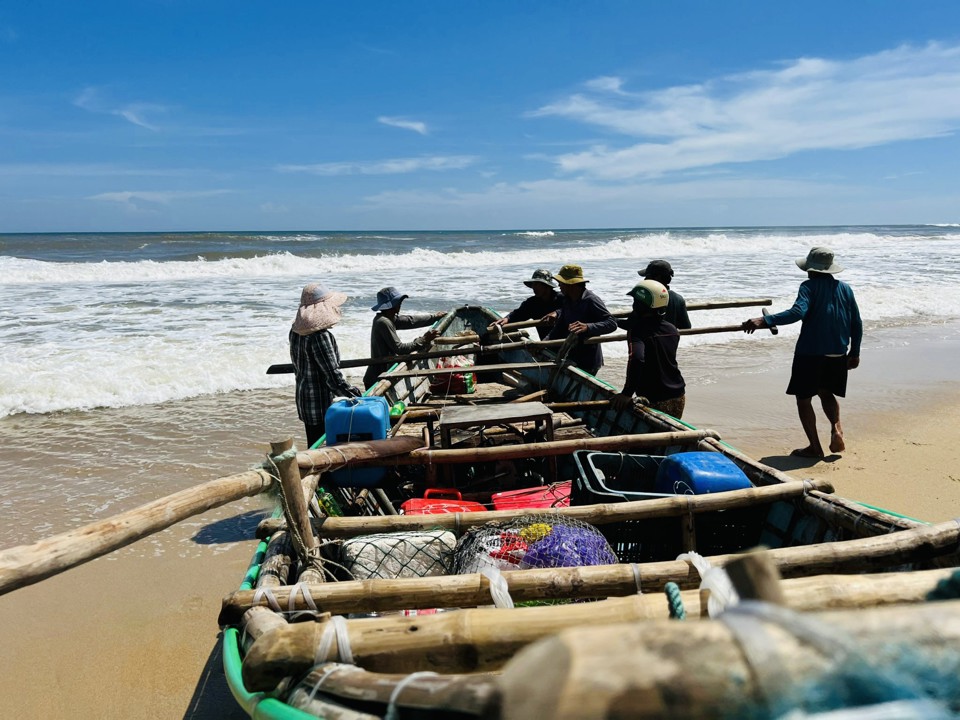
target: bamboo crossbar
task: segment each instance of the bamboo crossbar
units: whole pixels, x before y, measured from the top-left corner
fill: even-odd
[[[375,457],[371,456],[351,463],[355,468],[373,464],[396,465],[413,465],[452,464],[470,462],[482,462],[522,458],[547,457],[571,454],[577,450],[614,451],[689,445],[696,444],[707,438],[720,438],[714,430],[698,430],[580,438],[488,447],[447,449],[422,448],[417,441],[417,448],[403,454],[398,452],[390,456]],[[302,472],[324,467],[322,461],[318,462],[315,454],[329,448],[299,452],[297,458]],[[393,438],[397,440],[409,440],[409,438]]]
[[[386,371],[378,377],[391,380],[402,378],[448,375],[466,372],[500,372],[517,369],[531,369],[553,367],[553,363],[545,362],[519,362],[511,363],[457,367],[431,368],[403,370]]]
[[[272,587],[270,598],[253,590],[236,591],[224,597],[218,622],[222,626],[236,624],[251,607],[270,607],[271,601],[284,610],[298,612],[312,610],[303,593],[309,594],[318,611],[339,614],[355,612],[382,612],[439,607],[468,608],[491,604],[491,582],[481,573],[419,578],[380,579],[328,583],[320,585]],[[689,593],[684,598],[685,607],[698,602],[694,592],[701,579],[691,564],[685,561],[663,561],[638,564],[532,569],[501,572],[514,603],[546,600],[606,598],[638,595],[637,582],[647,597],[662,592],[666,582],[673,582]],[[885,561],[892,565],[902,563],[903,552],[902,543],[874,547],[866,556],[858,555],[862,542],[853,553],[847,553],[829,575],[832,585],[853,590],[848,596],[876,603],[865,589],[881,588],[891,602],[904,601],[920,587],[925,593],[954,571],[950,568],[908,572],[860,574],[860,558],[864,557],[871,562]],[[791,563],[791,579],[784,582],[784,588],[813,586],[825,576],[806,573],[803,566],[790,559],[798,553],[796,547],[763,551],[777,567]],[[715,567],[722,567],[734,562],[743,555],[729,554],[706,558]],[[838,607],[844,597],[823,594],[818,600],[820,606]],[[668,605],[657,597],[665,616]]]
[[[414,672],[419,671],[464,672],[497,670],[521,647],[566,628],[587,628],[615,623],[656,620],[663,617],[666,601],[662,596],[635,595],[589,603],[517,608],[508,612],[498,608],[474,608],[452,613],[411,617],[386,617],[346,621],[346,633],[354,662],[364,669],[381,672]],[[283,626],[263,636],[250,650],[243,663],[243,677],[250,690],[270,690],[282,677],[300,674],[324,659],[337,660],[339,650],[333,642],[328,658],[317,657],[317,648],[326,623],[305,622]],[[869,591],[870,582],[857,577],[851,585],[857,588],[856,595],[843,599],[843,591],[822,583],[810,593],[810,583],[796,585],[804,598],[795,602],[798,607],[822,607],[824,598],[830,597],[839,604],[856,605],[860,602],[857,596],[866,593],[871,599],[863,604],[884,604],[886,592],[905,592],[907,597],[920,598],[935,587],[934,575],[922,578],[908,590],[897,589],[898,579],[892,574],[877,581],[881,592]],[[791,584],[785,583],[786,602],[793,605]],[[841,578],[836,587],[846,584]]]
[[[953,690],[960,661],[960,600],[849,611],[822,611],[795,616],[787,611],[773,612],[767,607],[742,608],[716,620],[692,623],[661,621],[650,623],[620,623],[601,628],[571,626],[560,633],[524,649],[503,667],[498,682],[498,720],[525,720],[532,717],[559,720],[603,720],[615,717],[637,720],[778,717],[924,717],[949,716],[955,705]]]
[[[816,479],[700,495],[686,495],[620,503],[587,505],[556,508],[550,512],[594,525],[600,525],[631,520],[680,516],[686,513],[695,514],[796,498],[812,490],[833,491],[833,486],[826,480]],[[428,515],[408,515],[385,517],[331,517],[313,521],[315,531],[323,538],[349,538],[376,533],[444,529],[459,533],[473,527],[495,521],[512,520],[530,513],[526,510],[504,510],[498,511]],[[260,523],[257,532],[258,537],[265,537],[283,528],[282,521],[269,519]]]

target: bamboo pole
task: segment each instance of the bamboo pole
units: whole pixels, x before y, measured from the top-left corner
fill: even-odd
[[[960,600],[866,610],[817,612],[798,617],[780,612],[784,627],[772,619],[773,613],[753,616],[739,613],[716,620],[687,623],[672,621],[571,629],[526,648],[504,667],[500,680],[503,720],[549,717],[558,720],[599,720],[613,717],[645,719],[678,718],[689,720],[748,717],[784,717],[822,710],[824,699],[845,697],[869,704],[911,697],[932,699],[952,684],[960,667]],[[911,712],[897,717],[922,716]]]
[[[711,301],[696,303],[687,303],[687,311],[771,305],[772,299],[745,299],[730,301]],[[442,349],[394,356],[388,359],[395,363],[454,356],[465,353],[463,349],[453,351]],[[518,341],[471,349],[468,354],[479,352],[497,352],[501,350],[527,346],[532,347],[551,347],[534,341]],[[435,345],[452,344],[460,345],[479,342],[479,335],[474,333],[457,336],[440,336],[433,341]],[[384,362],[385,358],[360,358],[344,360],[339,364],[341,368],[363,367],[378,362]],[[725,326],[726,329],[708,328],[680,330],[680,335],[722,332],[742,331],[741,326]],[[508,339],[519,336],[508,331],[532,327],[539,324],[539,319],[505,324],[502,328],[508,332]],[[294,372],[293,364],[275,364],[268,367],[267,374],[288,374]],[[627,317],[632,310],[624,310],[611,313],[616,317]],[[487,331],[493,331],[494,324],[487,326]],[[625,336],[616,336],[615,340],[622,340]]]
[[[313,533],[306,501],[305,500],[295,453],[284,454],[293,449],[293,441],[291,437],[283,441],[271,442],[271,460],[275,465],[280,484],[283,511],[286,521],[286,527],[294,549],[302,565],[308,564],[314,551],[317,546],[317,541]]]
[[[688,311],[693,311],[757,306],[771,306],[772,300],[768,298],[760,298],[756,299],[746,299],[726,301],[713,301],[689,302],[685,305]],[[541,323],[541,318],[505,324],[501,327],[505,330],[519,329],[533,327]],[[626,317],[633,311],[631,309],[613,311],[611,314],[615,317]],[[488,332],[494,329],[494,323],[487,327]]]
[[[0,550],[0,594],[37,582],[116,550],[169,527],[183,520],[242,498],[257,495],[271,488],[275,481],[267,469],[262,468],[217,479],[170,495],[109,518],[26,545]],[[313,471],[335,470],[362,457],[385,457],[398,453],[405,453],[420,445],[414,438],[397,439],[344,444],[310,451],[309,469]]]
[[[185,519],[242,498],[257,495],[269,489],[275,481],[265,469],[258,469],[210,481],[145,504],[127,512],[26,545],[17,546],[0,551],[0,594],[37,582],[116,550],[169,527]]]
[[[769,550],[767,555],[782,576],[795,577],[825,574],[854,573],[887,568],[909,562],[919,562],[954,553],[960,532],[948,524],[894,533],[885,536]],[[696,588],[701,578],[688,561],[673,560],[632,565],[625,564],[569,568],[553,568],[506,571],[502,573],[514,602],[545,600],[597,598],[636,594],[638,579],[643,592],[661,592],[667,582],[674,582],[684,589]],[[490,580],[483,575],[472,574],[419,578],[385,579],[342,582],[307,588],[319,609],[334,614],[353,612],[376,612],[437,607],[471,607],[490,603]],[[221,626],[235,623],[245,610],[254,605],[255,591],[235,591],[224,598],[219,621]],[[291,594],[295,596],[294,608],[301,610],[309,608],[307,601],[290,586],[271,589],[278,605],[288,607]],[[708,557],[712,565],[722,568],[740,557],[741,553]],[[902,573],[903,580],[922,577],[922,573]],[[929,574],[939,580],[942,569]],[[260,598],[257,604],[268,604],[268,598]]]
[[[619,503],[573,506],[553,509],[551,513],[595,525],[601,525],[623,521],[667,517],[676,517],[688,512],[699,513],[730,509],[797,498],[810,490],[819,489],[830,492],[834,489],[827,480],[817,479],[800,482],[796,481],[776,485],[692,496],[685,495]],[[470,512],[432,515],[407,515],[383,517],[330,517],[317,524],[317,530],[321,536],[328,538],[348,538],[377,533],[416,531],[434,529],[450,530],[461,533],[473,527],[495,521],[511,520],[529,514],[529,510],[502,510],[474,513]],[[261,521],[257,531],[257,537],[266,537],[283,528],[283,523],[272,519]]]
[[[740,600],[760,600],[779,605],[786,605],[787,603],[775,559],[765,550],[754,550],[723,565]]]
[[[297,463],[302,473],[319,473],[333,471],[349,464],[353,465],[366,460],[381,462],[385,459],[404,455],[421,446],[420,439],[404,436],[380,440],[352,442],[297,452]]]
[[[353,665],[326,663],[311,670],[290,696],[289,704],[312,713],[316,709],[313,704],[300,701],[315,687],[319,687],[318,694],[345,702],[360,701],[364,704],[393,705],[413,711],[428,710],[443,712],[456,717],[479,716],[491,711],[495,701],[495,676],[491,674],[432,675],[413,678],[404,674],[387,674],[367,672]],[[375,717],[381,718],[385,711],[378,706]]]
[[[619,623],[658,620],[667,614],[667,600],[659,595],[635,595],[590,603],[518,608],[507,611],[497,608],[478,608],[411,618],[396,616],[345,621],[345,634],[353,661],[362,668],[376,672],[415,672],[430,671],[452,673],[499,670],[522,647],[569,627],[584,628],[587,633],[599,631],[597,626]],[[245,685],[252,690],[270,690],[285,676],[302,674],[323,660],[335,661],[344,653],[324,621],[283,625],[261,637],[250,649],[244,660],[242,669]],[[834,601],[859,607],[864,591],[870,595],[869,604],[885,604],[889,585],[897,586],[896,573],[882,578],[869,590],[872,581],[856,578],[852,584],[860,589],[854,596],[844,598],[842,577],[797,585],[796,593],[785,582],[787,603],[800,609],[816,605],[827,592]],[[909,591],[888,590],[920,599],[934,587],[925,576]],[[691,602],[690,617],[698,615],[698,592],[689,592],[683,597]],[[318,657],[318,648],[325,631],[331,641],[327,657]],[[709,623],[705,621],[688,623],[691,629]],[[660,623],[639,623],[638,628],[646,625],[660,627]],[[913,605],[911,611],[919,610],[922,606]]]
[[[393,457],[388,463],[394,465],[453,464],[539,457],[547,457],[571,454],[578,450],[613,452],[695,444],[706,438],[720,438],[714,430],[705,429],[668,432],[579,438],[487,447],[448,449],[417,448],[406,454]],[[369,458],[355,462],[353,467],[361,467],[371,464],[383,464],[381,460]]]

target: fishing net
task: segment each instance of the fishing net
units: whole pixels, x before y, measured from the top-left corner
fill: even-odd
[[[454,559],[454,572],[461,574],[482,572],[486,567],[501,570],[602,565],[618,563],[617,558],[604,536],[594,527],[580,521],[555,514],[545,513],[524,515],[510,520],[493,522],[469,529],[458,542]]]
[[[455,535],[450,531],[431,531],[376,534],[351,539],[344,542],[341,548],[341,565],[351,579],[358,580],[377,578],[395,579],[400,578],[435,576],[449,574],[456,545]]]

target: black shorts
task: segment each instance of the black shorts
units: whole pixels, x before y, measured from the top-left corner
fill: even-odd
[[[811,398],[821,392],[826,392],[844,398],[847,384],[848,369],[846,356],[833,357],[808,355],[794,355],[791,376],[786,393],[801,398]]]

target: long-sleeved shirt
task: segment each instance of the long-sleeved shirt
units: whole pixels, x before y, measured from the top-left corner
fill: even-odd
[[[664,319],[678,329],[690,329],[692,326],[689,318],[685,300],[682,295],[668,288],[669,297],[665,312]]]
[[[382,314],[378,313],[373,320],[371,332],[370,358],[391,358],[398,355],[411,353],[425,348],[425,344],[419,339],[407,343],[401,342],[396,329],[411,329],[431,325],[435,319],[433,315],[429,313],[398,314],[394,321]],[[394,360],[387,362],[370,365],[364,375],[364,385],[369,387],[376,383],[379,376],[393,365]]]
[[[574,322],[584,322],[587,326],[587,330],[579,336],[582,340],[614,332],[617,328],[617,322],[607,309],[603,301],[589,289],[585,289],[580,299],[575,301],[564,296],[556,323],[545,339],[565,339],[569,334],[569,325]],[[580,368],[594,375],[604,363],[600,344],[586,345],[581,342],[571,353],[570,360]]]
[[[549,298],[543,299],[536,295],[529,297],[522,302],[519,307],[509,313],[507,317],[507,322],[518,322],[526,320],[538,320],[552,312],[560,309],[562,302],[562,295],[557,291],[553,291]],[[550,328],[536,326],[538,334],[541,340],[548,334]]]
[[[291,330],[289,334],[290,356],[295,369],[296,381],[296,405],[299,417],[304,424],[323,426],[325,413],[335,396],[349,397],[360,395],[359,390],[347,383],[339,367],[340,359],[338,346],[334,335],[328,330],[322,330],[306,335],[301,335]]]
[[[628,362],[625,382],[622,393],[629,396],[638,395],[655,402],[677,398],[685,395],[685,382],[678,366],[676,356],[680,338],[676,328],[660,316],[629,317],[627,321]]]
[[[849,285],[828,274],[820,273],[800,284],[798,295],[792,307],[785,311],[764,317],[768,326],[785,325],[802,321],[801,331],[795,349],[795,354],[824,356],[848,354],[852,357],[859,357],[863,331],[862,320],[853,291]]]

